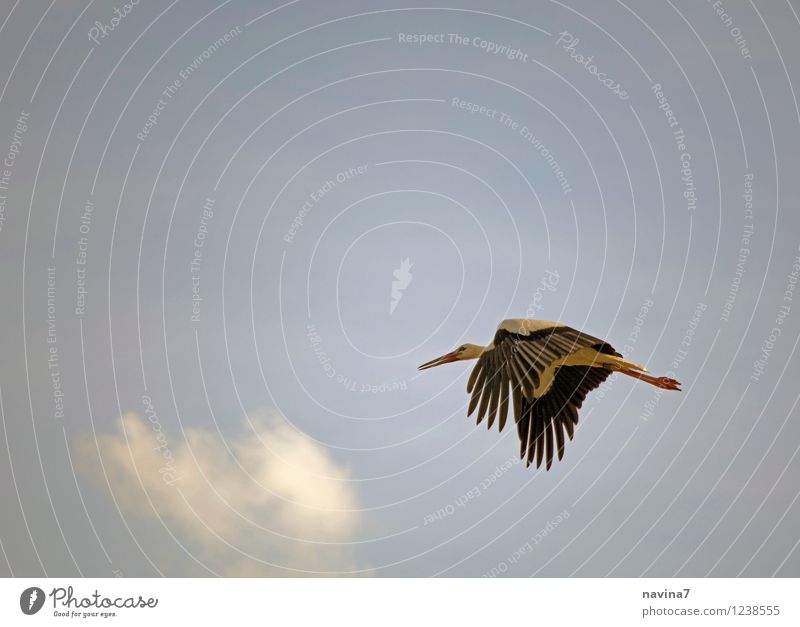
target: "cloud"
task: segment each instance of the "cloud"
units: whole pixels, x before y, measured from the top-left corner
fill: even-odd
[[[215,429],[185,427],[183,435],[166,433],[155,415],[124,414],[116,432],[93,436],[84,434],[75,440],[79,472],[100,487],[106,487],[106,475],[115,498],[124,512],[156,521],[159,517],[200,562],[217,574],[228,576],[294,575],[345,572],[359,569],[352,543],[359,522],[357,494],[348,479],[348,471],[337,463],[324,448],[289,425],[278,413],[269,412],[247,418],[236,435],[223,438]]]

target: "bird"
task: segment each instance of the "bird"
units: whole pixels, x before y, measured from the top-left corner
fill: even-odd
[[[571,441],[578,421],[578,413],[588,393],[598,387],[614,372],[625,374],[665,390],[680,390],[680,383],[672,378],[651,376],[645,367],[626,359],[607,342],[559,322],[530,319],[506,319],[499,324],[492,342],[487,346],[464,344],[452,351],[419,366],[418,370],[425,370],[448,363],[478,359],[467,381],[467,392],[470,396],[467,416],[477,410],[477,425],[486,417],[489,430],[497,420],[500,433],[505,426],[511,404],[520,442],[520,458],[525,459],[527,468],[535,461],[538,469],[544,460],[546,470],[550,469],[556,455],[561,461],[565,450],[565,434]]]

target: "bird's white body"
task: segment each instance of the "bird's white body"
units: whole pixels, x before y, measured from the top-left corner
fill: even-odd
[[[646,372],[645,367],[615,355],[600,352],[590,347],[586,347],[553,361],[546,368],[539,378],[539,384],[534,389],[534,397],[540,397],[548,392],[552,384],[555,372],[560,366],[593,366],[597,367],[609,365]],[[566,326],[562,323],[554,321],[531,319],[505,319],[498,325],[497,329],[520,335],[526,336],[534,332]],[[495,348],[493,342],[484,348],[484,352]]]
[[[645,372],[647,371],[645,367],[615,355],[600,352],[591,347],[587,347],[553,361],[547,366],[539,378],[539,385],[534,388],[534,397],[539,398],[548,392],[553,382],[555,371],[562,366],[590,366],[594,367],[611,366],[621,369],[628,369]]]
[[[505,319],[497,327],[497,331],[506,331],[510,333],[527,336],[531,333],[554,327],[565,326],[561,323],[552,321],[529,319]],[[494,349],[494,341],[493,341],[483,349],[487,351]]]
[[[550,328],[566,326],[562,323],[553,321],[530,319],[505,319],[498,325],[497,330],[502,330],[521,335],[527,335],[533,332],[539,331]]]

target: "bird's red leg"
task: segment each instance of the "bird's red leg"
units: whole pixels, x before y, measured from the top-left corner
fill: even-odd
[[[680,383],[674,379],[667,377],[656,377],[637,371],[610,366],[611,369],[621,373],[641,380],[651,384],[661,389],[674,390],[680,391]]]

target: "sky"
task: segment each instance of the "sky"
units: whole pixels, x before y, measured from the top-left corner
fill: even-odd
[[[274,576],[477,577],[800,576],[800,424],[798,420],[800,228],[798,198],[800,7],[795,0],[638,3],[578,1],[425,3],[335,1],[14,2],[0,1],[0,263],[2,358],[0,365],[0,575],[29,577]],[[546,472],[520,464],[514,425],[499,433],[466,417],[468,362],[420,372],[415,367],[466,342],[488,344],[503,318],[554,319],[603,339],[634,361],[682,381],[683,392],[667,392],[615,375],[587,398],[565,457]]]

